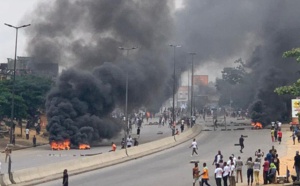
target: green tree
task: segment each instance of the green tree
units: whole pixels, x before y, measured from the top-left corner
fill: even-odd
[[[291,85],[279,87],[274,90],[278,95],[284,95],[288,94],[296,96],[300,96],[300,80],[299,78],[296,82]],[[283,53],[283,57],[286,58],[291,57],[296,58],[296,61],[299,62],[300,62],[300,48],[294,48],[293,50],[287,51]]]
[[[14,119],[18,121],[19,124],[21,124],[22,119],[28,119],[33,123],[36,119],[40,112],[44,110],[45,97],[47,93],[50,89],[52,84],[52,80],[44,77],[32,76],[25,75],[27,76],[17,76],[15,83],[15,93],[14,100],[15,98],[14,111]],[[0,119],[7,118],[11,118],[12,91],[13,85],[11,80],[0,81],[0,89],[1,93],[0,96]]]

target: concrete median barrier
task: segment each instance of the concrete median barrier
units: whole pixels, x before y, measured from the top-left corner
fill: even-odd
[[[175,146],[185,142],[197,136],[201,131],[200,125],[196,125],[192,128],[191,128],[180,134],[175,136],[176,141],[174,140],[174,136],[167,137],[159,140],[143,144],[138,146],[132,147],[127,149],[128,157],[126,154],[124,149],[92,156],[86,156],[81,158],[58,163],[51,164],[43,166],[14,171],[13,174],[14,181],[17,183],[21,183],[25,186],[28,185],[32,185],[49,181],[55,179],[61,178],[64,169],[68,169],[69,174],[70,176],[84,172],[102,168],[116,164],[124,162],[147,155],[155,153]],[[7,175],[3,175],[3,179],[4,177]]]

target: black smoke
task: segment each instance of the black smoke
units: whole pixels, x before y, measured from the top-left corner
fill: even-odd
[[[173,34],[173,19],[171,15],[172,4],[167,0],[136,1],[132,0],[125,1],[121,0],[56,0],[49,3],[39,5],[33,15],[32,29],[28,32],[29,38],[28,51],[39,63],[57,63],[63,66],[72,67],[62,72],[47,98],[46,107],[48,119],[47,129],[50,133],[50,140],[59,140],[70,138],[72,143],[76,145],[83,142],[88,143],[105,138],[111,138],[119,133],[122,128],[121,121],[111,118],[111,113],[117,106],[124,110],[125,100],[125,86],[126,74],[128,74],[128,111],[144,106],[158,110],[164,100],[171,95],[172,90],[168,83],[173,83],[171,73],[169,69],[169,59],[165,56],[170,56],[171,49],[167,44]],[[137,47],[139,48],[128,52],[119,50],[119,46],[127,48]]]
[[[263,110],[261,114],[263,117],[264,124],[272,120],[286,120],[289,116],[290,96],[279,96],[273,91],[276,87],[290,84],[300,77],[297,73],[300,67],[294,60],[282,59],[283,52],[300,46],[299,34],[300,28],[300,22],[299,18],[300,14],[300,1],[292,1],[270,0],[261,1],[257,0],[247,0],[243,1],[233,0],[228,1],[210,0],[199,1],[187,0],[184,2],[185,8],[176,14],[178,35],[190,49],[198,53],[196,62],[199,67],[205,66],[205,63],[212,62],[218,64],[221,70],[224,66],[228,66],[228,61],[232,62],[237,58],[242,57],[248,70],[249,74],[247,89],[241,87],[235,87],[234,91],[232,96],[241,95],[245,98],[245,107],[254,108],[260,108],[256,111]]]

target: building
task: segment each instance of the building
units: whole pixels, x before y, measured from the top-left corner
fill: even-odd
[[[37,75],[46,76],[54,78],[58,76],[59,68],[58,64],[54,63],[42,63],[35,61],[35,59],[31,57],[25,57],[17,56],[16,65],[16,75],[21,75],[32,74]],[[8,58],[7,61],[7,70],[11,72],[14,68],[14,59]]]

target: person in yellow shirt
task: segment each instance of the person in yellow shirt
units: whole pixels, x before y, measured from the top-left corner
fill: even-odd
[[[202,176],[201,186],[205,185],[204,184],[205,182],[206,186],[210,186],[210,184],[208,182],[209,178],[208,169],[205,162],[204,164],[203,162],[203,173],[199,175]]]

